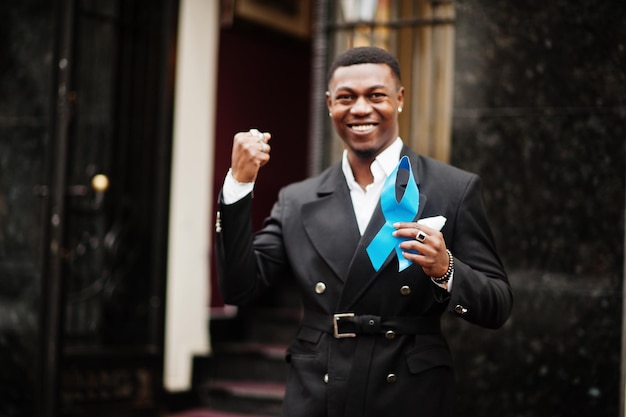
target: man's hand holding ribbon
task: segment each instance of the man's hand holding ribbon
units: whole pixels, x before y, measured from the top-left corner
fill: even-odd
[[[437,230],[415,222],[398,222],[393,225],[396,229],[393,233],[395,237],[408,239],[399,244],[403,255],[407,260],[421,266],[427,276],[436,277],[441,276],[445,274],[448,268],[449,262],[449,258],[446,248],[446,244],[442,233]],[[420,233],[424,235],[423,239],[418,240]]]

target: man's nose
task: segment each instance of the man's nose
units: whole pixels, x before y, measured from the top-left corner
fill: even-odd
[[[358,97],[351,109],[351,112],[355,114],[366,114],[370,112],[371,110],[371,106],[367,99],[364,97]]]

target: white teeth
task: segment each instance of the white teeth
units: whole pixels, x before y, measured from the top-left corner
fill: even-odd
[[[373,129],[376,126],[372,124],[367,124],[369,125],[353,125],[352,128],[353,130],[360,131],[365,131]]]

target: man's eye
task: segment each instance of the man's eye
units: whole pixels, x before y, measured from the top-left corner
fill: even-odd
[[[380,100],[385,98],[386,96],[386,94],[382,93],[374,93],[371,95],[372,99],[376,100]]]
[[[342,101],[346,101],[351,99],[351,96],[346,94],[347,95],[338,95],[336,98],[337,100]]]

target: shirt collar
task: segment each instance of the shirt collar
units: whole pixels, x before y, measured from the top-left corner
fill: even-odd
[[[370,168],[374,176],[374,182],[381,180],[377,174],[382,172],[382,179],[384,180],[392,173],[399,161],[403,145],[402,139],[398,137],[394,142],[379,154],[371,164]],[[350,190],[361,187],[355,181],[353,172],[348,161],[347,154],[347,150],[344,149],[342,159],[342,169]]]

